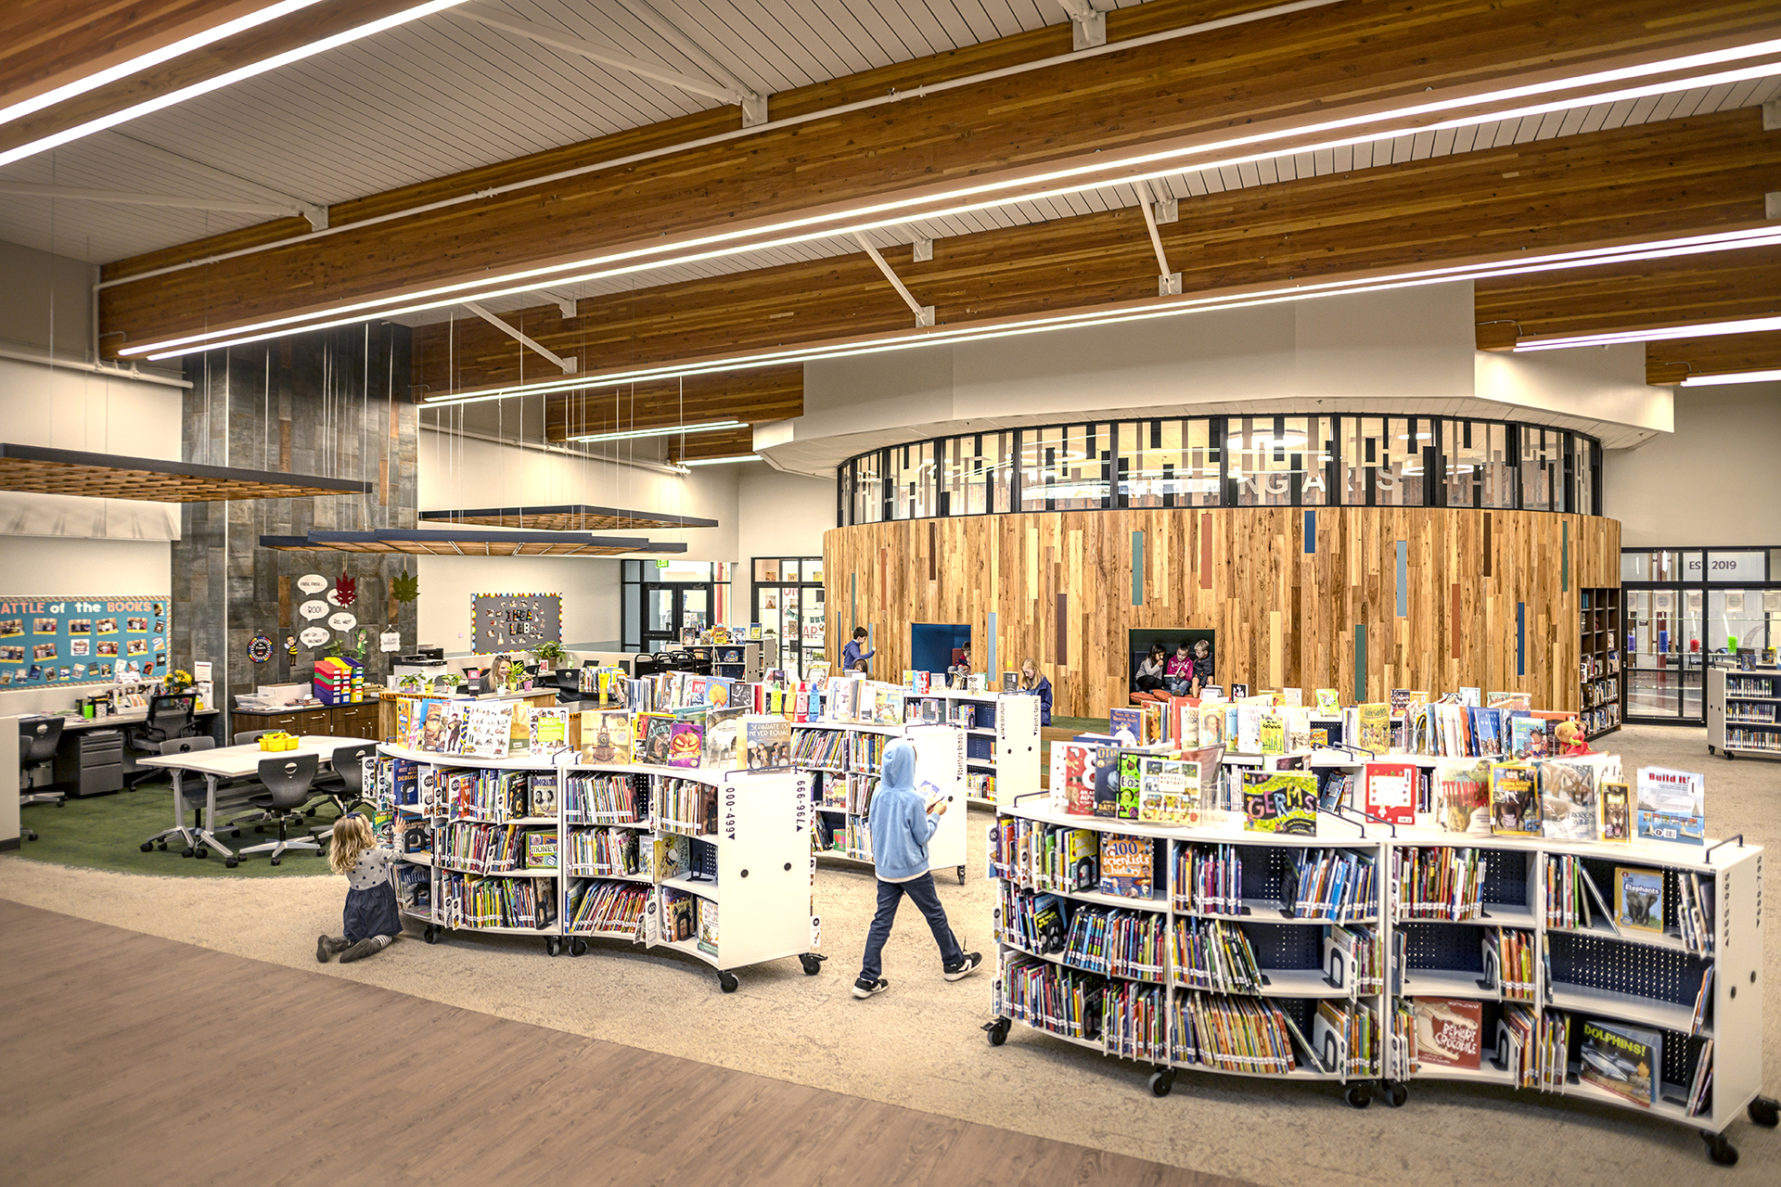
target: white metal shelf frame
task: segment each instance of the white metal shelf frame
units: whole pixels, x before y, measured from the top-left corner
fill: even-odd
[[[916,783],[933,782],[949,805],[928,845],[931,870],[954,869],[961,885],[966,879],[965,768],[965,744],[963,732],[951,725],[911,723],[899,725],[821,721],[792,724],[793,733],[813,731],[835,732],[866,737],[903,738],[915,745],[917,752]],[[814,810],[827,815],[837,815],[834,805],[824,805],[817,789],[830,779],[854,776],[876,777],[876,766],[869,770],[854,770],[846,763],[842,768],[803,766],[797,768],[810,777]],[[873,855],[860,848],[844,850],[814,849],[815,860],[819,863],[874,867]],[[864,827],[866,815],[842,811],[851,827]]]

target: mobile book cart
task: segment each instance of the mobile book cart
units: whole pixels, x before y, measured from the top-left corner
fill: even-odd
[[[399,861],[425,874],[398,873],[402,914],[421,923],[430,944],[448,930],[541,936],[549,954],[583,955],[592,939],[619,940],[687,955],[714,967],[724,993],[737,989],[736,968],[796,956],[809,976],[821,970],[813,906],[812,819],[808,777],[793,770],[751,771],[624,764],[587,764],[532,755],[501,759],[451,756],[383,744],[371,786],[392,805],[397,835],[424,829],[424,849],[397,844]],[[453,824],[512,826],[542,838],[534,851],[550,854],[549,864],[512,864],[465,857],[442,842]],[[482,810],[446,798],[450,777],[516,774],[527,781],[525,804],[553,803],[549,816]],[[581,842],[599,831],[635,840],[605,846]],[[657,858],[668,850],[685,858],[670,869]],[[503,884],[523,881],[537,887],[528,895]]]
[[[966,878],[966,812],[959,810],[964,791],[966,740],[962,730],[946,725],[821,722],[793,724],[793,764],[810,778],[813,803],[820,819],[815,827],[815,857],[818,862],[872,866],[874,862],[867,825],[870,801],[879,781],[884,750],[891,740],[902,737],[916,747],[916,788],[948,802],[949,810],[939,817],[938,826],[929,843],[930,866],[937,870],[954,866],[960,885]],[[838,847],[824,847],[823,840],[839,834],[845,843]]]
[[[1781,669],[1744,669],[1712,667],[1707,671],[1706,712],[1708,751],[1729,760],[1741,755],[1781,758]]]
[[[992,809],[1005,800],[1038,788],[1041,747],[1038,697],[1029,694],[939,689],[923,692],[905,689],[904,698],[914,705],[923,700],[937,700],[945,707],[946,722],[960,726],[965,735],[966,803],[970,806]],[[976,780],[988,777],[993,793],[985,795],[976,790]]]

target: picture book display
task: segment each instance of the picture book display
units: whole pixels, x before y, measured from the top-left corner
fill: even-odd
[[[1095,748],[1087,744],[1072,742],[1057,742],[1051,747],[1050,791],[1053,807],[1075,815],[1093,815],[1095,799]]]
[[[1597,793],[1598,820],[1597,825],[1597,839],[1606,842],[1628,842],[1631,838],[1633,820],[1631,790],[1625,782],[1605,781],[1598,786]]]
[[[1701,845],[1705,838],[1704,777],[1700,774],[1646,766],[1637,772],[1637,835],[1640,840],[1662,841]]]
[[[1490,834],[1490,762],[1486,759],[1443,759],[1435,766],[1433,796],[1435,813],[1439,826],[1447,831],[1485,835]]]
[[[1497,835],[1526,836],[1541,836],[1541,814],[1534,766],[1519,762],[1492,763],[1490,786],[1492,832]]]
[[[1243,776],[1244,828],[1248,831],[1307,836],[1316,835],[1316,816],[1318,804],[1317,776],[1308,772],[1271,772],[1245,770]]]
[[[1412,1000],[1415,1022],[1415,1048],[1418,1061],[1425,1066],[1477,1069],[1481,1066],[1483,1003],[1479,1001],[1436,997],[1419,997]]]
[[[1144,755],[1141,761],[1138,818],[1144,822],[1180,825],[1201,824],[1199,764],[1192,762]]]
[[[1357,732],[1356,744],[1359,748],[1377,754],[1387,753],[1391,748],[1391,722],[1389,705],[1382,703],[1359,704],[1356,708]]]
[[[1661,870],[1639,868],[1617,867],[1614,872],[1614,922],[1621,928],[1661,935],[1664,930],[1664,879]]]
[[[1399,825],[1415,824],[1416,795],[1418,768],[1410,764],[1382,762],[1369,762],[1364,766],[1363,807],[1366,813],[1378,820]]]
[[[1154,891],[1154,845],[1152,839],[1108,834],[1101,837],[1099,851],[1101,893],[1131,898],[1151,898]]]
[[[530,752],[535,755],[552,755],[568,749],[569,711],[563,708],[535,707],[530,710],[528,725],[528,744]]]
[[[1569,840],[1594,840],[1596,836],[1598,811],[1596,800],[1596,768],[1592,763],[1553,758],[1538,764],[1536,771],[1541,803],[1542,831],[1546,837]]]
[[[1581,1022],[1581,1034],[1579,1080],[1639,1105],[1648,1107],[1658,1099],[1662,1048],[1662,1036],[1656,1032],[1619,1023],[1588,1019]]]

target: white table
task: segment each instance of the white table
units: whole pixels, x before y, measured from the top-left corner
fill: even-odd
[[[200,855],[212,848],[231,861],[237,859],[234,851],[222,844],[215,833],[217,790],[221,783],[256,777],[261,761],[312,754],[318,757],[318,767],[329,768],[334,751],[344,746],[376,746],[374,739],[330,736],[300,736],[296,748],[279,751],[264,751],[255,743],[144,758],[140,765],[169,770],[173,777],[175,825],[151,838],[144,846],[176,837]],[[205,809],[201,826],[195,829],[184,823],[187,806],[183,789],[185,775],[202,775],[206,783]]]

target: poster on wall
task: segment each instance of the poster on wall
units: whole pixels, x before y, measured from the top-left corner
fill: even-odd
[[[473,594],[473,653],[478,654],[528,650],[546,642],[561,642],[561,595],[552,593]]]
[[[0,597],[0,688],[39,687],[55,684],[83,684],[111,682],[121,666],[151,680],[168,670],[168,603],[164,598],[91,596],[76,598]]]

